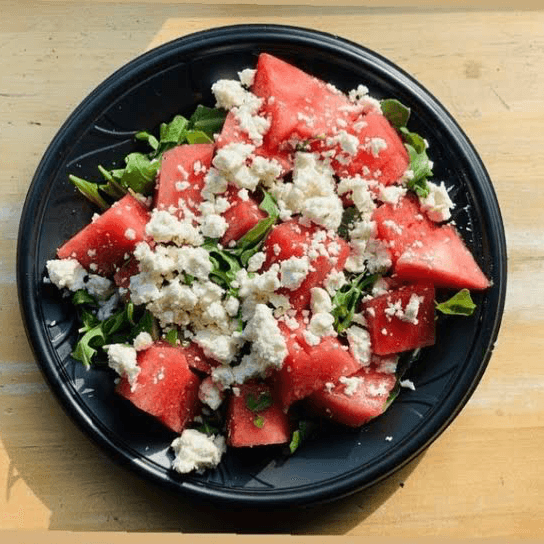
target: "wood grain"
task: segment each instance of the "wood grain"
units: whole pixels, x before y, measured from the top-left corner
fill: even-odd
[[[541,469],[544,447],[544,370],[541,357],[544,347],[544,192],[542,188],[544,135],[544,15],[543,11],[436,9],[286,6],[212,5],[135,2],[3,2],[0,20],[0,188],[0,326],[4,336],[0,349],[0,528],[87,531],[275,532],[301,534],[475,537],[540,537],[544,531],[544,474]],[[375,487],[338,503],[293,516],[289,511],[272,516],[225,513],[166,494],[113,464],[78,430],[53,399],[36,366],[19,314],[15,280],[15,254],[19,217],[30,180],[50,140],[73,109],[105,77],[138,54],[174,37],[214,26],[250,22],[286,23],[332,32],[376,50],[412,74],[448,108],[477,147],[494,182],[506,226],[509,249],[509,290],[503,324],[490,366],[472,399],[448,430],[415,462]]]

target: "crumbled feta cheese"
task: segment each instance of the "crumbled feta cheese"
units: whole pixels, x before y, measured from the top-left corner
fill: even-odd
[[[85,288],[85,280],[87,273],[77,260],[73,259],[56,259],[47,261],[46,266],[50,280],[58,289],[66,288],[72,291],[76,291]]]
[[[112,344],[104,347],[108,356],[108,366],[117,372],[119,376],[128,378],[127,379],[133,391],[136,386],[136,381],[140,372],[140,368],[137,363],[137,353],[134,347],[122,344]]]
[[[193,429],[185,429],[180,436],[173,441],[171,446],[175,453],[175,457],[172,465],[173,469],[180,473],[185,474],[193,471],[202,472],[206,469],[215,468],[220,462],[222,457],[226,450],[224,437],[220,435],[216,436],[210,436]]]
[[[308,257],[304,256],[305,257],[291,257],[288,259],[281,262],[280,268],[281,286],[293,290],[301,286],[302,283],[308,274],[310,267],[310,263]]]
[[[219,388],[215,382],[214,382],[207,379],[202,381],[199,387],[198,397],[200,401],[208,406],[213,410],[217,410],[223,401],[223,396]]]
[[[313,314],[322,313],[330,313],[332,310],[332,302],[330,297],[326,290],[322,288],[316,287],[312,287],[310,293],[311,291],[311,309]]]
[[[441,222],[450,219],[451,215],[451,210],[454,206],[452,201],[443,182],[439,185],[428,181],[427,185],[430,191],[427,197],[419,197],[421,207],[432,221]]]
[[[367,366],[370,364],[371,352],[371,344],[370,335],[366,329],[356,325],[351,325],[346,332],[350,351],[354,358],[363,366]]]
[[[84,288],[90,294],[100,300],[104,300],[108,298],[111,293],[112,293],[113,285],[112,281],[102,276],[94,274],[89,274],[86,282]]]
[[[216,107],[228,110],[232,109],[234,107],[241,106],[246,99],[247,91],[240,82],[235,80],[221,79],[214,83],[211,88],[216,100]]]
[[[243,86],[248,88],[252,86],[253,85],[256,72],[256,69],[253,69],[247,68],[237,73],[239,77],[241,83]]]
[[[407,388],[415,391],[416,389],[414,384],[411,380],[405,379],[406,380],[401,380],[399,383],[400,387]]]
[[[216,214],[207,214],[209,215],[202,216],[201,219],[200,229],[203,236],[211,238],[221,238],[225,233],[228,227],[228,223],[223,216]]]
[[[136,336],[133,341],[133,346],[136,351],[140,351],[144,350],[148,348],[153,344],[153,340],[150,334],[144,331]]]
[[[266,259],[266,254],[262,252],[258,252],[249,258],[247,268],[248,272],[257,272],[261,268],[264,263]]]
[[[346,396],[353,396],[364,382],[364,378],[360,376],[353,376],[351,377],[340,377],[338,381],[344,385],[344,391],[343,391]]]

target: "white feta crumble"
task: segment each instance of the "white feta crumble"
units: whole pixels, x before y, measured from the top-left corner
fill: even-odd
[[[301,286],[302,283],[308,274],[310,267],[310,263],[308,257],[304,256],[302,257],[291,257],[288,259],[281,262],[280,268],[281,286],[285,287],[292,290],[296,289]]]
[[[407,192],[407,188],[400,185],[390,185],[386,186],[379,184],[379,190],[378,197],[383,203],[387,203],[393,205],[397,205],[401,199]]]
[[[153,340],[150,334],[144,331],[142,331],[134,338],[133,342],[133,346],[136,351],[140,351],[144,350],[148,348],[153,344]]]
[[[422,209],[432,221],[441,222],[450,219],[451,215],[451,209],[455,206],[451,199],[443,182],[439,185],[428,181],[427,185],[430,191],[427,197],[419,197],[420,204]]]
[[[416,389],[414,384],[411,380],[405,379],[406,380],[401,380],[399,383],[400,387],[407,388],[415,391]]]
[[[261,268],[264,263],[266,259],[266,254],[263,252],[257,252],[249,258],[247,268],[248,272],[257,272]]]
[[[221,79],[214,83],[211,88],[216,100],[216,107],[230,110],[235,107],[242,105],[246,99],[246,96],[248,92],[239,81],[227,79]]]
[[[228,224],[225,218],[218,214],[209,214],[201,217],[200,220],[200,230],[203,236],[211,238],[221,238],[225,233],[229,225]]]
[[[220,462],[222,457],[226,450],[225,440],[223,436],[210,436],[193,429],[185,429],[180,436],[173,441],[171,446],[174,451],[175,455],[172,465],[173,469],[180,473],[185,474],[193,471],[202,472],[206,469],[215,468]]]
[[[357,325],[353,325],[348,328],[346,332],[350,351],[354,358],[363,366],[367,366],[370,364],[371,354],[371,341],[369,332],[365,329]]]
[[[89,274],[85,283],[84,288],[90,294],[100,300],[106,300],[112,292],[113,286],[113,282],[107,278],[96,274]]]
[[[132,346],[121,344],[113,344],[104,346],[108,356],[108,366],[117,372],[119,376],[128,378],[127,379],[133,391],[136,386],[136,381],[140,371],[137,361],[137,354],[136,349]]]
[[[244,87],[250,88],[253,85],[256,73],[256,69],[254,69],[246,68],[238,73],[239,79],[241,83]]]
[[[216,382],[212,380],[208,379],[204,379],[201,383],[199,387],[198,396],[200,401],[208,406],[213,410],[217,410],[223,401],[223,396]]]
[[[330,313],[332,310],[332,302],[328,292],[324,289],[319,287],[312,287],[310,293],[311,291],[311,310],[313,314],[324,313]]]
[[[360,376],[354,376],[350,377],[340,377],[338,381],[344,385],[344,394],[347,396],[353,396],[364,382],[364,378]]]
[[[60,289],[65,288],[74,291],[85,288],[85,280],[87,273],[77,260],[68,258],[69,259],[56,259],[47,261],[46,266],[50,280],[55,285]]]

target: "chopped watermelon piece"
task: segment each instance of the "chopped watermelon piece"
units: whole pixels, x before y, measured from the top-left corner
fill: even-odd
[[[163,154],[160,171],[158,175],[155,196],[155,208],[162,210],[175,210],[175,215],[181,219],[184,215],[184,205],[193,213],[198,215],[198,206],[203,200],[201,192],[204,185],[205,174],[210,167],[214,151],[214,144],[183,144],[170,149]]]
[[[435,344],[435,323],[434,300],[435,293],[433,285],[428,283],[406,285],[365,302],[362,306],[371,340],[372,351],[379,355],[386,355],[424,347]]]
[[[267,213],[260,209],[258,204],[255,199],[250,196],[245,200],[239,197],[238,191],[229,190],[227,193],[227,199],[231,202],[231,206],[222,214],[223,218],[227,221],[228,227],[220,241],[223,246],[227,245],[232,241],[236,241],[240,239],[263,219],[267,217]]]
[[[340,376],[349,375],[360,369],[360,365],[338,339],[331,336],[323,337],[318,345],[312,346],[307,343],[304,338],[304,326],[301,321],[301,326],[293,332],[284,324],[279,324],[286,341],[288,353],[281,368],[274,376],[275,389],[282,405],[286,409],[293,403],[306,397],[323,387],[325,383],[337,380]]]
[[[343,377],[338,381],[313,393],[307,400],[308,404],[315,413],[347,426],[354,427],[359,427],[383,413],[387,406],[387,400],[396,383],[396,378],[394,374],[382,373],[370,368],[365,368],[347,378]]]
[[[202,372],[206,374],[211,374],[212,369],[220,365],[220,363],[206,356],[202,348],[197,343],[191,342],[186,345],[182,344],[176,347],[184,356],[186,358],[187,362],[192,369]]]
[[[155,344],[145,350],[138,352],[137,360],[140,371],[133,387],[125,377],[118,384],[116,390],[118,394],[130,401],[138,408],[155,417],[174,432],[179,433],[192,421],[199,407],[198,394],[200,380],[190,369],[186,359],[178,349],[164,344]]]
[[[403,252],[411,248],[422,244],[428,235],[438,227],[421,210],[417,197],[411,194],[407,194],[396,205],[386,203],[375,209],[371,218],[376,224],[376,237],[385,243],[390,253],[393,265]]]
[[[273,227],[264,242],[262,250],[266,256],[265,267],[269,268],[272,264],[286,260],[292,257],[302,257],[307,251],[309,242],[313,229],[310,227],[302,225],[297,220],[290,220],[281,223]]]
[[[252,93],[264,99],[263,111],[271,120],[271,127],[264,137],[264,144],[270,151],[285,148],[287,142],[304,141],[317,136],[328,135],[340,119],[348,122],[357,108],[351,103],[345,95],[315,77],[284,61],[269,54],[261,53],[258,60]]]
[[[149,219],[149,213],[145,205],[130,194],[127,194],[76,234],[58,249],[57,254],[60,259],[67,258],[74,258],[85,268],[90,271],[110,277],[124,262],[133,251],[137,243],[146,239],[145,227]]]
[[[227,413],[227,445],[235,447],[249,447],[267,445],[282,444],[290,441],[290,427],[288,417],[274,398],[271,388],[267,384],[251,383],[246,383],[239,386],[239,394],[233,394],[230,398]]]
[[[380,183],[387,186],[399,181],[408,168],[410,160],[408,153],[400,137],[395,129],[381,113],[369,113],[356,120],[351,126],[349,131],[359,139],[359,148],[352,156],[341,152],[342,160],[333,160],[332,165],[337,175],[344,177],[359,174],[364,177],[376,179]]]
[[[451,225],[444,225],[436,230],[426,237],[421,247],[413,247],[403,253],[396,262],[395,269],[398,279],[409,280],[431,281],[436,287],[455,288],[464,288],[476,290],[482,290],[490,287],[490,282],[484,274],[465,244],[456,229]]]
[[[139,267],[138,261],[132,257],[127,260],[118,268],[113,277],[114,281],[117,286],[123,288],[128,289],[130,285],[130,278],[140,272]]]
[[[231,110],[227,115],[221,132],[216,139],[216,148],[220,149],[232,143],[238,143],[253,144],[249,136],[241,127],[234,113]],[[256,147],[253,154],[271,160],[276,160],[282,168],[282,175],[284,175],[293,169],[294,155],[292,150],[284,149],[286,150],[269,149],[269,146],[264,144]]]

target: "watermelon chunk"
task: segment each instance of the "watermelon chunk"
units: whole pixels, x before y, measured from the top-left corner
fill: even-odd
[[[298,311],[309,307],[311,296],[311,289],[322,285],[324,281],[333,269],[342,270],[350,252],[348,243],[338,236],[330,236],[322,229],[315,225],[305,226],[294,220],[290,220],[275,226],[269,234],[263,245],[263,251],[266,256],[264,268],[268,269],[273,263],[280,263],[292,257],[302,257],[306,255],[310,256],[310,269],[299,287],[295,289],[282,288],[278,291],[288,297],[293,308]],[[314,250],[319,253],[324,250],[328,252],[328,256],[321,254],[313,257],[312,248],[313,241],[315,244]],[[315,236],[322,236],[322,240],[317,241]]]
[[[395,375],[382,373],[370,368],[365,368],[347,378],[342,378],[334,384],[333,388],[323,388],[313,393],[307,400],[309,406],[313,412],[338,423],[352,427],[360,427],[372,419],[382,414],[386,408],[388,398],[396,383]]]
[[[182,344],[176,347],[184,356],[190,368],[207,374],[211,373],[212,369],[220,365],[220,363],[206,356],[202,348],[198,344],[191,342],[186,345]]]
[[[184,216],[183,206],[180,207],[180,202],[194,214],[198,215],[198,206],[203,200],[201,192],[204,185],[205,174],[210,167],[214,151],[214,144],[183,144],[167,151],[163,154],[160,171],[158,175],[155,196],[155,207],[160,210],[175,210],[175,214],[180,220]]]
[[[217,150],[232,143],[236,143],[253,144],[249,136],[241,127],[233,112],[231,110],[227,115],[221,132],[216,139],[216,144]],[[262,157],[269,160],[276,160],[280,165],[282,169],[282,175],[284,175],[292,170],[294,161],[294,154],[292,150],[286,149],[271,149],[264,143],[255,148],[254,155]]]
[[[413,247],[403,253],[398,259],[395,266],[395,271],[399,279],[410,280],[431,281],[436,287],[455,288],[464,288],[478,290],[482,290],[490,287],[490,282],[481,269],[464,243],[457,230],[451,225],[444,225],[434,231],[425,238],[422,247]]]
[[[353,133],[359,139],[359,148],[353,156],[348,156],[348,160],[333,160],[332,165],[337,175],[344,177],[359,174],[365,177],[371,177],[386,186],[399,181],[409,166],[409,155],[400,137],[394,128],[381,113],[370,113],[359,118],[351,127],[360,127]]]
[[[267,384],[251,383],[246,383],[239,386],[239,395],[233,394],[230,398],[227,413],[227,445],[235,447],[248,447],[279,444],[290,442],[290,427],[288,417],[274,398],[271,388]]]
[[[292,331],[282,323],[279,324],[286,341],[288,353],[281,368],[274,376],[274,386],[282,406],[286,409],[293,403],[306,397],[323,387],[327,382],[336,380],[341,376],[349,375],[360,369],[360,365],[342,345],[338,339],[331,336],[323,337],[318,345],[314,346],[308,345],[304,338],[304,326],[301,321],[301,325],[296,331]]]
[[[252,93],[264,99],[263,113],[271,118],[271,126],[264,138],[264,145],[271,150],[281,149],[289,141],[303,141],[318,136],[331,134],[331,128],[341,119],[347,122],[355,109],[346,96],[315,77],[284,61],[269,54],[261,53],[258,60]]]
[[[145,350],[138,352],[137,359],[140,372],[133,387],[126,378],[122,378],[116,388],[117,393],[131,402],[138,408],[152,415],[174,432],[179,433],[192,421],[199,407],[198,394],[200,380],[190,369],[185,357],[177,348],[164,344],[155,344]]]
[[[224,246],[228,245],[232,241],[236,241],[240,239],[263,219],[267,217],[267,213],[260,209],[258,203],[250,195],[246,201],[239,197],[238,190],[229,190],[226,195],[227,199],[231,202],[231,206],[222,214],[228,225],[227,229],[219,242]]]
[[[376,297],[366,302],[362,306],[371,340],[372,351],[379,355],[386,355],[424,347],[435,344],[435,337],[434,288],[432,284],[425,283],[404,286]]]
[[[94,220],[83,228],[57,250],[57,254],[60,259],[67,258],[75,258],[85,269],[107,276],[111,276],[133,251],[137,243],[146,239],[145,227],[150,217],[147,207],[130,194],[127,194]]]

